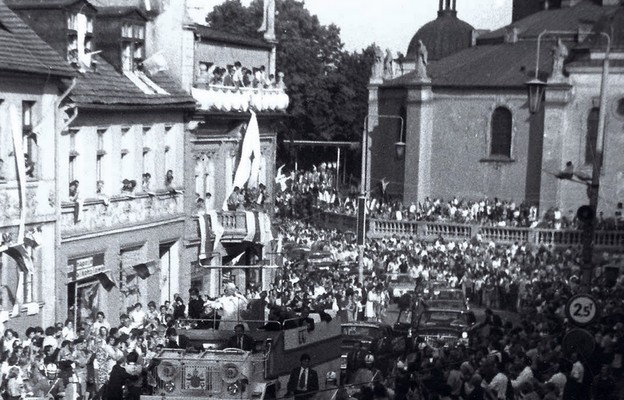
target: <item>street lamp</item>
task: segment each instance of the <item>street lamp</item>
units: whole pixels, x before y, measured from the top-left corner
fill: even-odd
[[[547,83],[541,80],[536,77],[526,83],[528,88],[529,108],[530,113],[534,114],[538,112],[541,106],[541,101],[544,95]]]
[[[403,159],[406,145],[403,141],[403,135],[404,121],[403,117],[394,115],[370,114],[364,118],[364,125],[365,129],[363,134],[361,183],[360,188],[361,193],[358,199],[357,224],[357,242],[359,249],[359,281],[363,283],[363,260],[366,230],[366,207],[368,195],[370,191],[368,182],[369,178],[368,173],[369,162],[368,155],[368,144],[369,128],[368,123],[371,116],[379,118],[400,119],[400,134],[399,141],[395,143],[395,149],[396,155],[399,160]]]
[[[593,242],[595,234],[596,214],[599,198],[599,190],[606,122],[606,116],[607,80],[609,72],[609,56],[611,48],[611,36],[604,32],[594,32],[605,37],[607,42],[602,68],[600,91],[599,120],[595,151],[595,157],[593,158],[592,179],[588,186],[589,207],[582,213],[588,215],[583,228],[583,258],[582,281],[588,291],[591,284],[592,272]],[[554,35],[578,35],[577,31],[551,31],[545,30],[538,35],[535,74],[535,78],[527,83],[529,91],[529,108],[531,113],[537,112],[540,108],[540,103],[545,90],[546,83],[538,79],[539,69],[540,45],[542,37],[547,34]]]

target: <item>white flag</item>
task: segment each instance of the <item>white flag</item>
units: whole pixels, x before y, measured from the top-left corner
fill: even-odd
[[[260,164],[260,144],[259,129],[255,112],[251,110],[251,117],[244,137],[239,165],[238,166],[234,178],[233,187],[243,188],[247,182],[252,188],[257,186]]]
[[[231,260],[229,264],[232,265],[236,265],[245,253],[244,251],[237,256]]]

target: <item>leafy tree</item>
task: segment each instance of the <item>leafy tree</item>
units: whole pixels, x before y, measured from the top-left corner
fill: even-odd
[[[299,139],[360,141],[363,128],[363,121],[367,111],[368,93],[367,89],[373,57],[372,47],[362,51],[351,53],[343,50],[343,44],[340,38],[340,29],[334,24],[322,25],[316,16],[309,13],[304,3],[294,0],[276,0],[277,70],[284,72],[290,103],[288,117],[278,131],[281,140]],[[258,38],[257,29],[262,19],[262,0],[253,0],[248,8],[243,6],[239,0],[229,0],[215,8],[206,19],[212,28]],[[355,161],[351,166],[360,166]]]

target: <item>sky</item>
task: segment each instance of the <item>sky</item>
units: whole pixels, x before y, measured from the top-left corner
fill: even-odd
[[[345,50],[358,51],[373,43],[377,44],[383,49],[390,48],[394,53],[401,52],[405,53],[412,37],[421,26],[437,17],[438,0],[305,0],[306,7],[312,15],[317,15],[321,24],[326,25],[333,23],[341,29],[341,38],[345,45]],[[467,22],[477,29],[495,29],[511,23],[512,0],[457,0],[458,17]],[[198,7],[198,14],[211,11],[214,5],[223,3],[223,0],[188,0],[189,5]],[[247,6],[251,0],[241,0]]]

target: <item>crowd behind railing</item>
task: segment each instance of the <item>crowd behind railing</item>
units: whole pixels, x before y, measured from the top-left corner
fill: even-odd
[[[551,207],[540,217],[538,208],[531,204],[498,198],[462,199],[455,197],[451,199],[427,198],[422,202],[406,205],[386,194],[387,182],[383,179],[373,191],[366,205],[369,218],[393,221],[422,221],[480,225],[487,226],[558,229],[581,229],[575,210],[564,211],[556,207]],[[351,185],[341,191],[336,190],[335,182],[325,177],[314,166],[311,171],[294,171],[288,176],[278,176],[280,192],[276,196],[276,206],[279,214],[295,218],[309,218],[317,208],[324,211],[348,215],[356,215],[358,194],[356,186]],[[597,215],[596,230],[624,230],[624,208],[621,202],[616,205],[613,215],[605,215],[602,211]]]
[[[284,248],[302,247],[334,254],[337,263],[320,269],[307,259],[288,254],[281,272],[265,291],[253,283],[242,289],[228,283],[221,298],[210,298],[191,287],[187,304],[179,295],[159,306],[150,301],[145,312],[140,303],[121,316],[119,325],[112,327],[101,311],[74,328],[72,319],[46,328],[31,327],[22,336],[7,328],[0,343],[3,354],[1,389],[9,396],[60,394],[74,391],[91,398],[136,399],[142,393],[150,393],[153,383],[147,373],[156,354],[165,347],[183,347],[176,322],[187,319],[220,321],[219,330],[235,329],[229,322],[240,318],[284,322],[298,318],[307,321],[306,313],[317,310],[324,319],[388,321],[389,290],[385,278],[386,274],[405,273],[413,277],[415,283],[442,280],[452,287],[461,288],[474,305],[488,308],[485,320],[478,321],[470,345],[437,349],[421,343],[407,351],[396,365],[375,366],[357,362],[356,368],[379,368],[383,378],[355,394],[359,400],[376,398],[413,399],[485,399],[481,390],[492,392],[497,399],[511,387],[511,398],[558,399],[611,399],[617,392],[622,375],[622,357],[624,353],[624,278],[609,276],[603,268],[597,268],[589,290],[597,299],[601,314],[597,322],[586,328],[595,340],[595,349],[590,355],[563,348],[563,336],[572,325],[564,313],[567,300],[580,289],[581,254],[573,249],[559,251],[523,243],[505,245],[477,240],[424,242],[407,236],[368,240],[363,257],[364,280],[358,280],[358,250],[350,237],[338,231],[321,229],[301,220],[283,219],[278,222]],[[490,310],[503,310],[516,317],[514,323]],[[605,263],[614,262],[615,255],[604,254]]]
[[[321,270],[304,261],[287,264],[284,277],[291,279],[295,298],[305,297],[307,292],[329,297],[337,314],[349,320],[385,320],[390,295],[383,277],[387,274],[403,273],[412,276],[415,284],[440,279],[452,287],[461,288],[474,306],[487,308],[485,320],[480,320],[474,327],[470,345],[466,346],[435,348],[420,342],[400,359],[396,366],[382,373],[387,378],[376,383],[371,390],[362,388],[357,398],[425,399],[613,399],[622,394],[622,359],[624,352],[624,280],[621,275],[609,276],[602,267],[596,269],[589,290],[596,298],[602,313],[597,322],[586,328],[595,341],[595,349],[589,354],[563,347],[563,337],[573,325],[564,312],[567,301],[578,292],[581,282],[581,253],[575,250],[558,251],[524,243],[505,245],[475,240],[450,242],[440,239],[432,243],[405,237],[368,240],[363,259],[365,278],[363,282],[358,282],[354,265],[357,261],[357,248],[343,233],[319,229],[305,222],[282,222],[285,241],[316,250],[333,252],[339,261],[335,269]],[[616,263],[614,255],[604,254],[604,263]],[[361,359],[354,368],[367,368]],[[501,315],[516,317],[506,321]]]

